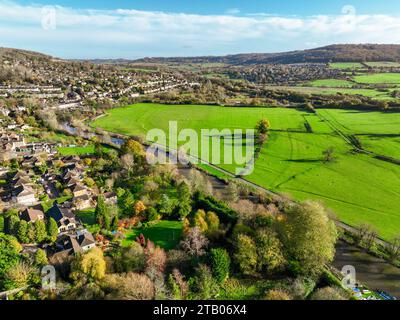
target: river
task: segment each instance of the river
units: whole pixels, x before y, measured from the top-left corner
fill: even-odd
[[[332,265],[340,271],[344,266],[349,265],[354,266],[356,273],[356,280],[367,285],[371,289],[375,291],[378,290],[382,290],[400,299],[400,269],[390,264],[384,260],[371,255],[363,251],[357,247],[349,244],[341,240],[339,240],[336,247],[336,254]]]

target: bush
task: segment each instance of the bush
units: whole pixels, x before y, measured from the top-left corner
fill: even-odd
[[[291,275],[295,277],[299,276],[305,273],[304,269],[303,268],[299,262],[295,260],[291,260],[289,261],[288,262],[288,266],[287,268],[290,274]]]
[[[228,280],[230,269],[230,262],[231,264],[230,258],[228,253],[225,249],[219,248],[215,248],[217,249],[211,249],[210,254],[210,259],[212,270],[214,276],[218,282],[219,283],[223,283],[227,278]]]
[[[238,217],[236,212],[223,203],[211,197],[208,197],[198,196],[196,203],[197,208],[200,208],[206,211],[211,211],[217,214],[221,222],[222,222],[226,224],[232,223],[232,224],[236,222]]]
[[[148,207],[147,213],[147,217],[148,221],[156,221],[160,219],[160,216],[155,208],[151,207],[149,209]]]
[[[35,254],[35,264],[39,266],[42,266],[47,264],[48,262],[47,256],[45,251],[39,248]]]
[[[264,300],[291,300],[291,298],[289,294],[285,291],[281,289],[270,289],[265,296]]]
[[[119,273],[126,272],[143,272],[145,268],[146,264],[146,258],[143,247],[137,242],[133,242],[130,247],[126,248],[122,248],[113,254],[114,270]]]
[[[4,229],[5,223],[4,225],[5,221],[3,216],[0,216],[0,232],[4,233]]]
[[[106,299],[113,300],[150,300],[154,298],[155,291],[153,282],[145,275],[134,273],[128,273],[126,274],[117,274],[107,275],[103,282],[104,290],[109,293],[106,295]]]
[[[9,269],[6,273],[4,277],[5,278],[4,283],[4,288],[7,290],[24,287],[28,285],[30,282],[32,278],[32,276],[35,270],[32,266],[24,262],[19,262],[19,263],[14,266],[14,267]]]
[[[210,268],[205,265],[201,264],[196,270],[196,277],[192,278],[190,282],[192,290],[194,294],[194,298],[198,300],[209,300],[215,298],[219,291],[219,286],[215,278],[214,279]]]
[[[265,228],[258,230],[255,237],[258,257],[258,264],[257,268],[259,272],[271,273],[283,270],[286,265],[286,261],[282,249],[282,244],[277,237],[275,232],[270,229]]]
[[[236,263],[241,271],[245,275],[256,275],[257,262],[258,258],[256,245],[253,239],[247,235],[239,234],[236,241],[235,246],[235,251],[234,258]]]
[[[299,277],[301,278],[298,278],[294,279],[289,288],[290,294],[293,298],[293,299],[300,300],[306,299],[314,289],[316,284],[317,283],[313,280],[308,278]]]
[[[345,297],[343,290],[338,287],[325,287],[317,290],[312,294],[311,299],[312,300],[347,300],[347,297]]]
[[[332,273],[328,270],[325,270],[322,275],[320,280],[323,285],[332,286],[336,286],[341,287],[341,281]]]

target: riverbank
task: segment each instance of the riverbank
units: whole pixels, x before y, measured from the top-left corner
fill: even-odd
[[[336,247],[336,254],[332,264],[336,269],[340,270],[345,266],[350,265],[354,267],[356,272],[356,278],[357,282],[365,283],[371,289],[375,291],[382,290],[399,299],[400,299],[400,269],[390,264],[384,260],[373,256],[367,253],[358,247],[349,244],[342,240],[338,240]]]

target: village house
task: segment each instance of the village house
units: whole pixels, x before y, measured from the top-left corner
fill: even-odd
[[[3,161],[8,161],[17,158],[17,154],[16,149],[21,146],[25,144],[25,140],[23,136],[12,133],[5,132],[0,135],[0,161],[5,162]]]
[[[81,184],[77,184],[73,186],[71,190],[74,197],[74,198],[78,198],[82,196],[89,195],[90,193],[88,189],[88,188]]]
[[[73,194],[72,204],[75,210],[83,210],[94,207],[96,204],[93,199],[91,192],[87,187],[81,184],[75,184],[71,189],[71,190]]]
[[[71,180],[69,179],[75,179],[73,180],[79,181],[81,180],[83,176],[82,172],[75,170],[68,170],[62,175],[62,179],[64,183],[65,183]]]
[[[40,220],[44,220],[45,216],[43,209],[41,206],[38,206],[34,207],[27,208],[23,211],[22,211],[20,215],[20,219],[23,220],[27,221],[29,223],[33,223]]]
[[[117,198],[117,194],[114,192],[106,192],[108,193],[104,193],[104,196],[106,204],[111,205],[116,205],[118,200]]]
[[[28,169],[24,170],[19,170],[12,178],[12,184],[13,184],[21,178],[23,178],[29,180],[32,175],[32,172]]]
[[[53,206],[47,213],[48,217],[52,218],[56,221],[58,228],[59,233],[62,233],[74,230],[77,228],[78,224],[75,216],[69,208],[61,207],[56,201]]]
[[[5,178],[7,173],[8,173],[9,169],[4,167],[1,167],[0,165],[0,177],[1,179]]]
[[[68,188],[72,188],[78,184],[81,181],[76,178],[77,177],[71,176],[70,178],[65,181],[64,185]]]
[[[44,153],[49,154],[55,154],[56,150],[57,144],[50,143],[44,142],[35,142],[27,143],[24,136],[19,134],[7,132],[3,132],[0,136],[0,161],[7,161],[21,157],[25,157],[42,154]],[[14,129],[18,126],[12,125]]]
[[[35,192],[30,186],[24,185],[20,185],[19,187],[15,188],[12,192],[13,201],[18,204],[20,205],[27,206],[33,205],[37,203],[37,200]]]
[[[63,252],[67,252],[69,254],[75,254],[88,251],[96,246],[96,242],[92,234],[85,229],[83,230],[79,230],[74,234],[67,234],[60,236],[57,240],[56,247]]]
[[[92,199],[94,198],[88,194],[86,194],[78,197],[74,197],[72,200],[72,206],[73,206],[75,210],[83,210],[95,207],[96,206],[96,202]]]

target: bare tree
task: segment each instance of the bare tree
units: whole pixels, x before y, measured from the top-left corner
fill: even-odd
[[[324,157],[324,162],[331,162],[335,160],[334,153],[335,153],[335,149],[332,147],[331,147],[327,149],[322,152],[322,153]]]
[[[391,262],[394,262],[400,258],[400,235],[392,240],[387,248],[388,254],[389,254],[389,258]]]
[[[357,243],[366,247],[367,249],[371,249],[372,245],[373,245],[375,240],[378,235],[377,231],[370,224],[364,223],[360,225],[359,225],[358,229],[357,238]]]
[[[123,168],[128,171],[128,172],[132,170],[135,164],[133,155],[131,154],[126,154],[122,156],[121,157],[121,164],[122,168]]]
[[[207,238],[201,233],[200,228],[196,227],[192,228],[191,228],[186,236],[181,242],[181,246],[183,250],[189,254],[189,255],[198,257],[202,256],[206,253],[205,248],[208,246],[209,242]]]

